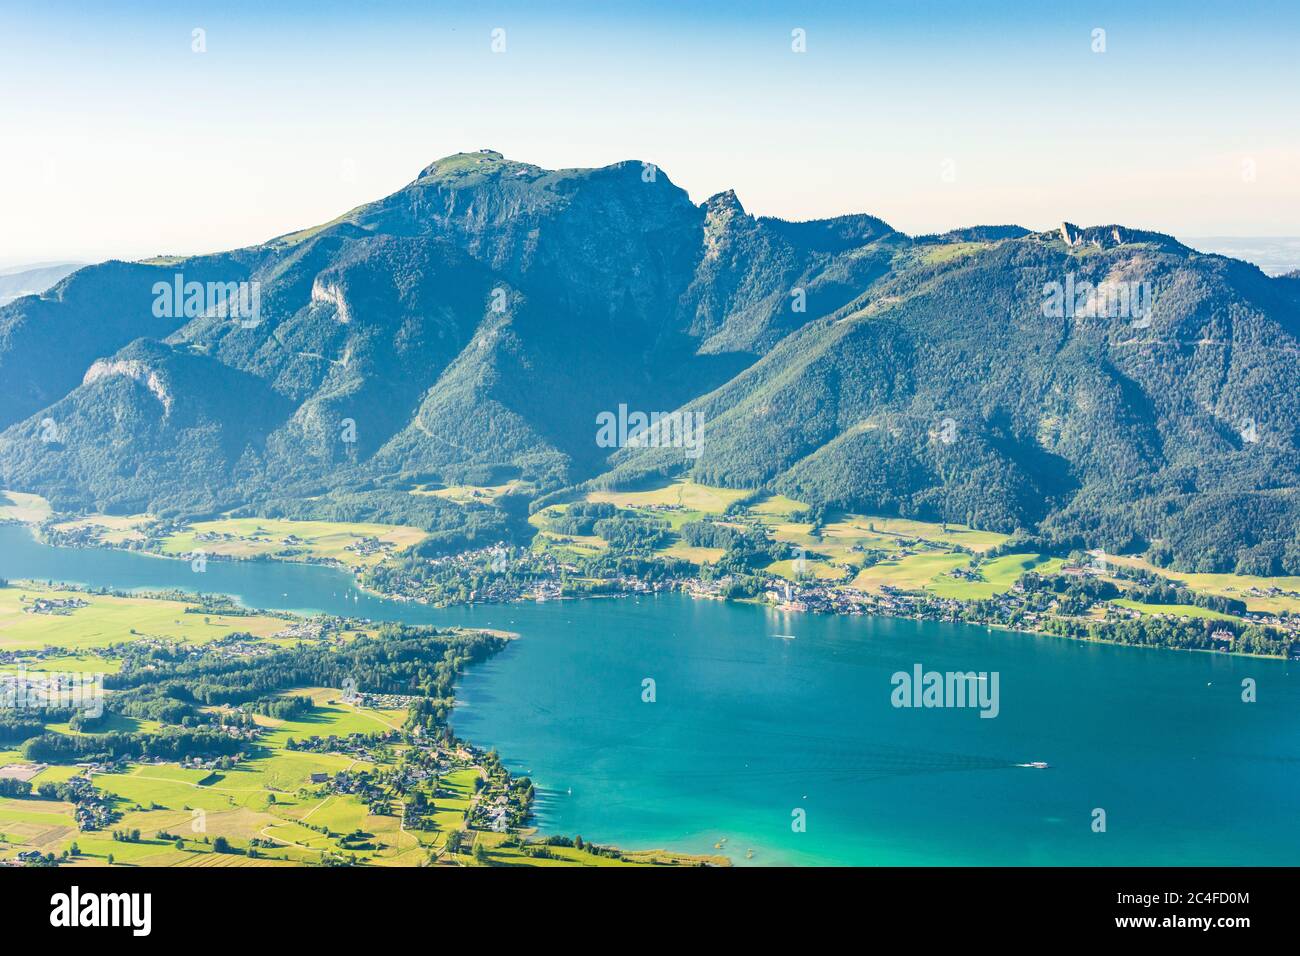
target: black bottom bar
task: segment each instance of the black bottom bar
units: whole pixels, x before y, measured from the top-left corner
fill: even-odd
[[[1058,940],[1097,936],[1197,936],[1226,941],[1251,930],[1283,931],[1294,924],[1295,869],[718,869],[634,871],[560,870],[545,872],[487,868],[402,870],[140,869],[121,867],[105,870],[61,868],[0,869],[0,893],[10,934],[115,938],[128,946],[216,941],[230,931],[247,940],[329,944],[390,942],[441,925],[528,935],[547,927],[580,933],[675,933],[684,941],[692,935],[760,938],[776,927],[799,925],[861,933],[921,932],[925,938],[990,938],[989,934],[1041,933]],[[70,925],[114,921],[114,926]]]

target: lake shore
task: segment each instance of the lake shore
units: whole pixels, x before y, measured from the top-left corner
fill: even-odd
[[[454,719],[458,735],[494,746],[511,772],[537,781],[536,824],[543,832],[578,834],[605,845],[711,856],[722,835],[734,863],[1026,864],[1046,855],[1059,864],[1294,862],[1300,855],[1279,813],[1297,784],[1285,741],[1299,737],[1300,695],[1285,663],[1259,671],[1260,659],[1221,654],[1172,655],[1072,640],[1044,641],[1036,636],[963,624],[868,615],[793,614],[760,605],[692,600],[673,592],[621,601],[571,601],[443,608],[361,595],[346,574],[325,567],[210,563],[201,590],[236,595],[248,606],[519,633],[497,656],[468,668],[457,686]],[[198,590],[189,566],[117,551],[49,548],[17,529],[0,529],[0,576],[77,581],[95,587]],[[997,721],[960,710],[896,710],[889,705],[889,676],[921,661],[928,669],[1000,671],[1003,704]],[[1078,803],[1103,807],[1124,826],[1097,840],[1078,815]],[[1243,706],[1235,689],[1247,675],[1261,681],[1260,702]],[[641,681],[649,674],[657,681],[657,704],[643,703]],[[791,831],[791,809],[808,811],[807,832]],[[1035,759],[1051,764],[1047,771],[1011,771]]]

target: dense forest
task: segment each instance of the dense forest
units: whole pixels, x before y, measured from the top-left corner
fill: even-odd
[[[182,756],[231,757],[246,749],[246,739],[226,732],[231,727],[253,727],[253,713],[290,721],[310,711],[311,698],[279,692],[302,686],[353,687],[357,693],[394,694],[421,698],[411,710],[413,720],[430,729],[443,727],[451,708],[455,683],[464,666],[487,658],[503,647],[506,639],[491,634],[387,623],[373,637],[360,636],[343,644],[309,643],[250,656],[225,654],[222,647],[252,638],[237,633],[212,646],[119,644],[108,651],[123,660],[120,672],[105,677],[106,699],[102,712],[94,717],[59,709],[13,711],[0,720],[0,743],[21,745],[27,760],[47,762],[157,758],[172,760]],[[131,732],[106,729],[114,715],[161,722],[162,730]],[[69,719],[76,734],[48,733],[45,724]],[[219,714],[205,709],[217,704],[239,709],[235,714]]]
[[[1075,543],[1147,554],[1154,563],[1187,571],[1300,574],[1300,343],[1300,281],[1185,247],[1166,235],[1114,226],[1032,231],[988,226],[913,238],[868,215],[795,223],[749,215],[732,192],[696,204],[664,174],[646,182],[639,163],[553,172],[484,151],[436,161],[406,187],[323,226],[227,254],[82,268],[48,292],[0,308],[0,486],[44,494],[60,509],[191,517],[223,512],[413,524],[432,533],[421,549],[429,557],[530,538],[527,510],[576,487],[627,487],[651,477],[689,474],[703,483],[784,493],[825,514],[836,509],[942,520],[1041,537],[1055,551]],[[260,282],[262,315],[249,327],[222,317],[156,318],[148,307],[154,283],[180,274],[199,282]],[[681,447],[604,447],[596,441],[596,416],[618,409],[691,412],[703,421],[703,442],[690,455]],[[1043,291],[1067,280],[1085,288],[1142,287],[1143,315],[1047,309]],[[569,534],[608,532],[640,552],[660,539],[652,523],[628,524],[610,514],[577,510],[563,519]],[[511,493],[462,505],[416,491],[424,483],[515,484]]]

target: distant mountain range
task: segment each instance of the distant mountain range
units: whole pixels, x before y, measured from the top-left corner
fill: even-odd
[[[799,223],[749,215],[731,191],[696,204],[660,170],[640,162],[554,172],[484,151],[450,156],[426,167],[408,187],[317,227],[223,254],[91,266],[0,310],[0,486],[46,494],[58,507],[200,515],[226,509],[412,520],[443,531],[448,546],[500,533],[523,534],[518,517],[531,503],[582,484],[625,485],[685,472],[704,482],[785,493],[822,511],[842,508],[943,519],[1111,549],[1147,549],[1155,560],[1189,569],[1300,573],[1300,394],[1300,278],[1269,276],[1249,263],[1193,250],[1168,236],[1114,225],[1035,232],[1015,226],[984,226],[913,238],[866,214]],[[598,440],[598,419],[637,412],[688,412],[705,423],[697,456],[669,440],[613,448]],[[411,490],[425,481],[500,483],[518,479],[518,493],[467,509]]]
[[[39,295],[81,266],[81,263],[43,263],[29,265],[13,266],[0,270],[0,306],[27,295]]]

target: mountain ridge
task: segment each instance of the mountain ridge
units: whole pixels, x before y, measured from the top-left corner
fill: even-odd
[[[1166,234],[1112,224],[1035,232],[1016,226],[977,226],[914,238],[865,213],[798,222],[750,215],[730,189],[696,204],[655,165],[629,160],[596,169],[549,170],[485,152],[452,154],[428,165],[407,186],[323,224],[222,254],[95,265],[0,309],[0,478],[7,487],[44,493],[64,507],[204,512],[322,493],[330,500],[404,492],[421,475],[509,474],[543,496],[581,485],[687,473],[709,483],[776,490],[823,509],[873,509],[1149,551],[1184,567],[1300,569],[1298,402],[1279,385],[1297,372],[1300,290],[1245,263],[1192,250]],[[673,448],[602,448],[594,442],[596,415],[619,408],[701,413],[707,439],[696,461]],[[259,283],[260,319],[249,328],[215,313],[160,320],[151,309],[154,285],[179,273],[200,283]],[[166,373],[169,396],[193,418],[163,422],[146,383]],[[58,467],[40,433],[45,418],[67,427]],[[1056,286],[1084,295],[1054,316],[1046,290]],[[1224,507],[1259,516],[1258,526],[1226,527]],[[107,465],[113,447],[131,449],[133,475]],[[121,432],[122,422],[167,435],[166,446]],[[85,378],[98,361],[139,373]],[[201,396],[203,388],[247,394],[246,404]],[[1113,303],[1150,309],[1148,315],[1109,315]]]

